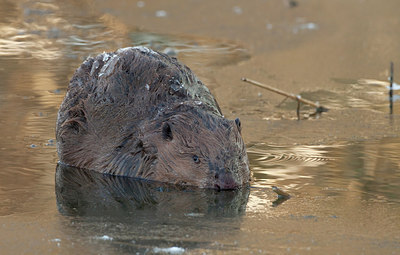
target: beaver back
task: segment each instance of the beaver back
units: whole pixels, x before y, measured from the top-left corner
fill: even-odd
[[[226,187],[222,184],[209,183],[225,178],[230,183],[247,183],[249,178],[248,162],[243,141],[240,134],[240,128],[237,123],[225,119],[216,101],[208,89],[193,73],[188,67],[179,63],[176,59],[143,47],[132,47],[118,50],[113,53],[103,53],[93,58],[89,58],[78,68],[70,82],[67,93],[59,110],[56,131],[58,154],[61,162],[77,167],[89,169],[110,174],[128,176],[160,181],[207,187]],[[193,166],[184,160],[179,163],[180,156],[190,154],[190,161],[202,160],[203,172],[200,174],[193,170]],[[229,178],[220,172],[227,172],[230,168],[240,173],[240,178]],[[217,162],[231,162],[234,157],[242,161],[225,168],[225,163]],[[188,140],[199,140],[189,146],[197,148],[198,152],[187,153],[193,149],[188,147]],[[192,181],[198,177],[203,178],[202,182]],[[168,162],[177,162],[170,167]],[[209,156],[197,155],[201,152]],[[225,149],[232,151],[231,156]],[[216,139],[217,135],[224,138]]]

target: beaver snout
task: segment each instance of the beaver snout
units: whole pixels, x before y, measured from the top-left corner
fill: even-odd
[[[215,180],[213,189],[214,188],[217,190],[225,190],[236,189],[242,186],[242,181],[239,175],[229,167],[220,167],[210,164],[209,164],[211,172],[214,174],[214,178]]]
[[[240,187],[241,187],[242,183],[238,182],[233,176],[234,175],[230,172],[221,172],[223,171],[220,172],[215,174],[215,178],[216,184],[215,182],[214,188],[217,190],[225,190],[236,189]]]

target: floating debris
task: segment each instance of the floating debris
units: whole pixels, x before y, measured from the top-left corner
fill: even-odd
[[[155,247],[154,249],[153,247],[153,252],[155,253],[159,253],[176,254],[183,254],[185,251],[185,249],[180,247],[176,247],[162,248]]]
[[[272,206],[275,207],[279,206],[281,204],[286,201],[290,198],[291,198],[290,194],[282,190],[275,186],[272,186],[272,190],[277,194],[278,194],[278,198],[274,201],[272,202]]]
[[[309,22],[310,23],[306,23],[300,24],[298,25],[293,28],[293,33],[296,34],[300,31],[305,30],[316,30],[320,27],[315,23]]]
[[[285,198],[287,199],[291,197],[290,194],[289,194],[286,192],[282,190],[275,186],[272,186],[272,190],[277,194],[278,194],[278,198]]]
[[[98,236],[94,237],[94,239],[105,240],[109,240],[109,241],[113,240],[113,238],[107,235],[102,235],[104,236]]]
[[[188,217],[204,217],[204,213],[185,213],[184,215]]]

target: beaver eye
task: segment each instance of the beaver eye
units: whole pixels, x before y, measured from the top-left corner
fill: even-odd
[[[195,163],[199,163],[200,161],[199,157],[197,155],[193,155],[193,160]]]
[[[237,118],[236,117],[235,122],[240,133],[241,129],[241,123],[239,118]]]

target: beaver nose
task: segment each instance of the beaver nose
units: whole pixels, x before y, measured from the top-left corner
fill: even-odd
[[[216,181],[215,185],[215,189],[220,190],[225,190],[236,189],[240,187],[242,185],[233,177],[232,173],[224,171],[220,171],[220,172],[215,174],[215,181]]]

